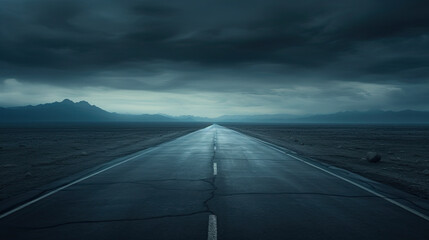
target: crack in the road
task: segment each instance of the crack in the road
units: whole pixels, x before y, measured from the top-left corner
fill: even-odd
[[[203,210],[205,211],[197,211],[188,213],[180,214],[174,214],[155,216],[143,218],[133,218],[115,219],[95,220],[91,220],[73,221],[60,223],[46,226],[36,227],[18,227],[22,229],[33,230],[39,230],[55,228],[64,226],[68,225],[79,224],[95,224],[100,223],[121,222],[130,222],[141,221],[154,220],[166,218],[170,218],[183,217],[191,216],[199,214],[209,213],[210,212]]]
[[[214,177],[209,179],[198,179],[201,181],[208,183],[212,186],[212,189],[208,189],[203,191],[211,191],[209,197],[203,201],[204,210],[196,211],[188,213],[178,214],[170,214],[150,217],[142,218],[133,218],[115,219],[93,220],[89,220],[73,221],[60,223],[46,226],[34,227],[18,227],[22,229],[33,230],[39,230],[55,228],[75,224],[95,224],[100,223],[121,222],[125,222],[144,221],[161,219],[166,218],[185,217],[200,214],[213,214],[213,213],[208,204],[209,201],[214,198],[214,192],[217,188],[214,184]]]
[[[215,195],[215,191],[217,190],[217,186],[215,184],[215,175],[212,179],[212,181],[210,183],[212,187],[212,190],[211,190],[209,198],[205,199],[203,203],[204,206],[210,214],[214,214],[214,212],[210,209],[209,202],[210,201],[213,199],[214,199]]]
[[[210,179],[161,179],[159,180],[150,180],[128,181],[122,181],[106,182],[84,183],[79,185],[84,186],[93,186],[106,185],[125,184],[129,184],[144,185],[157,190],[176,191],[190,191],[201,192],[212,191],[212,188],[202,189],[192,189],[168,187],[163,187],[157,186],[152,183],[157,182],[173,182],[177,181],[196,182],[202,182],[207,183],[212,186]],[[76,191],[76,189],[71,188],[69,189],[65,189],[61,191]]]
[[[286,159],[268,159],[260,158],[256,159],[250,158],[227,158],[224,157],[220,158],[216,158],[219,160],[224,160],[241,161],[261,161],[274,162],[278,162],[283,163],[288,160]]]
[[[322,196],[331,197],[350,198],[372,198],[376,199],[380,198],[380,197],[373,195],[354,195],[332,194],[326,193],[304,192],[301,193],[293,192],[245,192],[243,193],[228,193],[224,194],[220,193],[215,194],[214,198],[215,197],[230,197],[244,195],[308,195],[306,196],[311,195]],[[400,197],[389,197],[389,199],[394,200],[402,200],[407,202],[411,204],[417,208],[428,211],[426,210],[429,210],[425,208],[408,199]]]
[[[323,196],[334,197],[355,198],[380,198],[374,195],[355,195],[335,194],[327,193],[307,192],[241,192],[239,193],[220,193],[216,194],[216,197],[227,197],[231,196],[250,195],[312,195]]]
[[[93,185],[112,184],[122,184],[120,183],[129,184],[144,184],[152,182],[159,182],[178,181],[197,182],[199,181],[208,182],[210,178],[192,179],[186,179],[173,178],[169,179],[150,179],[146,180],[130,181],[122,181],[106,182],[102,182],[86,183],[82,183],[78,185]]]
[[[203,201],[204,210],[196,211],[188,213],[178,214],[170,214],[150,217],[142,218],[133,218],[115,219],[93,220],[89,220],[73,221],[60,223],[46,226],[34,227],[19,227],[28,230],[39,230],[55,228],[75,224],[95,224],[99,223],[122,222],[145,221],[167,218],[184,217],[200,214],[213,214],[207,202],[214,198],[214,191],[216,190],[216,186],[214,184],[214,177],[207,179],[189,180],[192,181],[202,181],[210,184],[212,188],[204,191],[211,191],[209,197]],[[168,181],[178,180],[176,179],[168,179]],[[158,180],[155,181],[159,182]]]

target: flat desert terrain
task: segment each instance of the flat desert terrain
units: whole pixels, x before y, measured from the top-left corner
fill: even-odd
[[[241,132],[284,147],[300,154],[359,174],[366,177],[392,186],[423,198],[429,198],[429,126],[397,126],[373,125],[279,125],[234,124],[220,124]],[[371,151],[381,154],[381,162],[371,163],[364,158]]]
[[[50,124],[34,126],[0,126],[0,201],[68,176],[112,160],[176,138],[209,125],[192,123],[186,124],[175,123],[155,124],[129,123],[100,123],[95,124]]]

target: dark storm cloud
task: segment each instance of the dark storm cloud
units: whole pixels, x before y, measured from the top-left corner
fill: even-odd
[[[3,78],[15,78],[25,82],[40,82],[62,86],[106,86],[115,88],[161,90],[178,89],[220,91],[267,91],[273,88],[280,88],[287,84],[294,86],[299,83],[312,85],[333,81],[393,84],[409,89],[408,84],[425,85],[429,71],[429,2],[417,0],[409,1],[390,0],[286,1],[258,1],[254,0],[238,1],[198,1],[188,0],[178,1],[96,0],[92,1],[72,0],[59,1],[51,0],[3,0],[0,10],[0,73]]]

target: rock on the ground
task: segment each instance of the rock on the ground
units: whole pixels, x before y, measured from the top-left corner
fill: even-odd
[[[379,153],[375,152],[368,152],[366,157],[367,161],[375,163],[375,162],[379,162],[381,159],[381,155]]]

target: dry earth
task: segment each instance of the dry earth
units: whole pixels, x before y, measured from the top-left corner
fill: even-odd
[[[305,156],[354,172],[366,177],[395,187],[423,198],[429,198],[429,126],[399,126],[347,125],[343,126],[329,125],[246,125],[230,124],[225,126],[241,132],[287,148]],[[379,163],[371,163],[364,159],[368,151],[375,151],[381,154],[382,158]]]
[[[202,124],[129,124],[101,124],[53,126],[9,127],[0,127],[0,201],[73,174],[112,160],[170,140],[207,126]]]

